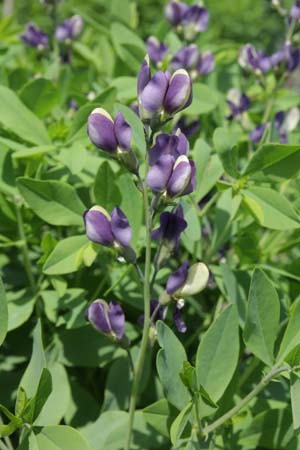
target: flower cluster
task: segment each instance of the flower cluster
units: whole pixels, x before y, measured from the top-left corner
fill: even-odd
[[[182,33],[186,40],[190,40],[194,39],[197,34],[206,30],[208,25],[209,19],[209,14],[207,10],[201,6],[195,4],[191,6],[183,2],[175,0],[171,0],[165,7],[165,15],[167,19],[171,24],[173,26],[177,28],[178,32]]]

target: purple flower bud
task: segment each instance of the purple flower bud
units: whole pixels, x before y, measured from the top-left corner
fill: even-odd
[[[188,261],[185,261],[179,269],[170,275],[167,282],[166,289],[167,293],[170,295],[174,294],[185,282],[187,278],[188,272],[190,265]]]
[[[196,69],[199,75],[206,75],[210,73],[214,70],[215,66],[215,60],[214,56],[212,52],[206,52],[205,54],[201,55]]]
[[[266,128],[266,124],[260,124],[250,133],[249,137],[252,142],[257,143],[262,139],[264,133]]]
[[[161,156],[166,155],[172,155],[175,161],[179,156],[183,155],[187,155],[189,151],[189,144],[184,134],[183,133],[173,134],[172,135],[161,133],[156,137],[156,141],[154,146],[150,149],[149,153],[150,165],[154,165],[158,161]]]
[[[241,48],[239,59],[239,63],[242,68],[255,72],[256,74],[260,74],[268,72],[271,68],[271,62],[270,58],[266,56],[264,52],[260,50],[256,51],[254,47],[250,44],[246,44],[245,46]]]
[[[192,44],[187,46],[180,49],[174,56],[171,61],[171,65],[174,70],[180,69],[183,68],[187,70],[190,70],[196,67],[200,57],[200,53],[198,47],[194,44]]]
[[[127,218],[120,208],[116,207],[113,210],[111,216],[110,216],[105,209],[99,206],[94,206],[85,212],[84,217],[84,221],[86,232],[88,239],[100,245],[109,246],[118,245],[122,247],[129,247],[132,236],[132,233],[130,225]]]
[[[147,47],[147,52],[149,56],[150,59],[156,64],[157,64],[162,61],[166,56],[168,51],[168,47],[165,43],[160,43],[156,37],[152,36],[147,39],[146,43]]]
[[[181,205],[177,205],[171,212],[163,212],[160,216],[160,226],[152,232],[152,237],[154,240],[163,241],[170,249],[172,252],[178,248],[180,236],[182,232],[186,229],[187,223],[183,217],[183,210]]]
[[[250,99],[243,93],[242,93],[237,89],[234,88],[229,90],[226,101],[230,109],[231,113],[227,118],[231,120],[236,117],[238,117],[244,112],[248,110],[250,106]]]
[[[129,150],[132,134],[131,128],[125,120],[123,114],[119,112],[116,117],[114,122],[111,117],[103,108],[95,108],[88,118],[88,135],[93,144],[99,148],[110,153],[115,153],[119,150],[124,151]]]
[[[167,192],[169,198],[174,198],[179,196],[183,194],[188,185],[190,181],[192,172],[192,168],[190,162],[186,156],[182,154],[176,161],[173,167],[172,173],[168,181],[166,186]]]
[[[184,27],[187,26],[192,27],[194,31],[198,33],[200,32],[204,32],[207,28],[209,20],[209,14],[207,10],[207,9],[197,5],[193,5],[186,11],[182,19],[182,24]],[[190,37],[190,38],[194,38],[194,34]]]
[[[110,336],[119,341],[123,339],[125,332],[125,316],[123,311],[120,305],[112,300],[108,305],[104,300],[98,299],[91,303],[87,310],[86,315],[87,320],[89,321],[96,330],[106,335]]]
[[[181,22],[184,15],[188,10],[189,9],[188,5],[182,2],[174,0],[173,0],[169,2],[168,3],[165,8],[165,15],[168,21],[174,26],[178,26]]]
[[[200,128],[200,121],[198,120],[193,121],[189,122],[186,117],[181,117],[175,125],[173,129],[173,131],[175,131],[179,128],[183,134],[187,137],[189,137],[195,134],[197,134]]]
[[[191,104],[192,100],[192,83],[189,75],[185,69],[180,69],[175,71],[170,80],[169,84],[163,103],[164,110],[167,114],[172,115],[186,108]]]
[[[29,46],[40,49],[45,49],[48,45],[48,38],[47,34],[42,31],[33,24],[28,24],[25,29],[24,33],[20,36],[20,38],[23,42]]]
[[[290,11],[290,18],[297,21],[298,20],[300,19],[300,1],[298,0],[296,0]]]
[[[173,310],[173,320],[178,331],[178,332],[183,333],[184,333],[187,331],[187,327],[185,323],[182,318],[182,308],[180,308],[176,305],[174,305]]]
[[[275,128],[280,138],[280,142],[285,145],[288,141],[288,134],[295,129],[299,122],[300,116],[299,108],[295,107],[290,110],[291,111],[285,112],[281,111],[276,114],[274,122]]]
[[[272,67],[277,68],[280,66],[285,65],[286,69],[290,72],[291,72],[296,69],[299,65],[300,61],[300,49],[298,48],[293,48],[290,43],[287,43],[282,46],[280,50],[271,55],[270,59]]]
[[[147,184],[154,192],[161,192],[165,190],[167,185],[168,181],[172,174],[174,164],[174,160],[173,156],[166,154],[168,155],[162,155],[150,168],[146,178]]]
[[[57,27],[55,31],[55,36],[57,40],[61,41],[72,40],[78,36],[82,31],[83,27],[83,21],[82,17],[78,15],[75,15],[70,18],[67,19],[59,25]]]

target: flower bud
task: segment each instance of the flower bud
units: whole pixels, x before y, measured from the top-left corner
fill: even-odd
[[[67,19],[59,25],[57,27],[55,31],[55,36],[58,41],[66,41],[70,40],[71,41],[75,38],[82,32],[83,26],[83,21],[82,17],[78,15],[75,15]]]
[[[181,155],[176,161],[173,167],[172,172],[167,184],[167,193],[169,198],[174,198],[182,195],[190,182],[192,173],[192,165],[188,158],[184,155]]]
[[[24,33],[20,36],[20,38],[23,42],[29,46],[42,50],[48,46],[48,38],[47,34],[33,24],[28,24],[25,29]]]
[[[165,16],[167,20],[172,24],[170,25],[176,26],[180,25],[183,17],[186,12],[187,12],[189,8],[188,5],[182,2],[176,0],[173,0],[169,1],[165,8]]]
[[[204,32],[207,28],[209,20],[209,15],[208,10],[198,5],[193,5],[186,11],[183,17],[181,22],[184,30],[184,35],[187,40],[191,40],[195,38],[196,34],[200,32]]]
[[[251,141],[251,142],[255,143],[259,142],[262,138],[264,134],[266,128],[266,124],[260,124],[249,134],[249,138]]]
[[[125,316],[123,311],[120,305],[112,300],[108,305],[103,299],[98,299],[91,303],[88,308],[86,312],[86,318],[96,330],[107,336],[112,338],[117,341],[121,341],[124,337],[125,333]]]
[[[168,86],[166,94],[163,103],[164,112],[169,115],[174,115],[175,113],[184,109],[190,105],[192,101],[192,83],[189,75],[187,71],[183,69],[178,69],[180,70],[175,71],[170,80]]]
[[[206,286],[208,282],[209,278],[209,271],[206,265],[200,262],[195,264],[190,267],[188,262],[185,262],[180,268],[169,277],[167,284],[167,293],[175,298],[179,299],[190,296],[194,295],[202,291]]]
[[[198,47],[194,44],[192,44],[182,48],[176,53],[172,59],[171,64],[173,69],[175,70],[183,68],[183,69],[190,70],[196,67],[200,57],[200,53]]]
[[[178,248],[180,236],[182,232],[186,229],[187,223],[183,217],[183,210],[181,205],[177,205],[171,212],[163,212],[160,216],[160,226],[156,229],[152,231],[152,238],[161,242],[169,249],[169,252],[172,252]]]
[[[94,206],[85,212],[84,217],[84,221],[86,232],[88,239],[95,243],[109,247],[114,245],[116,246],[129,247],[132,236],[132,232],[127,218],[120,208],[116,207],[113,210],[111,216],[110,216],[105,209],[99,206]]]
[[[161,63],[159,62],[163,61],[166,56],[168,51],[168,47],[166,44],[159,42],[157,38],[153,36],[151,36],[147,39],[146,43],[147,47],[147,55],[148,53],[150,59],[156,64]]]
[[[207,52],[202,55],[201,54],[196,68],[198,75],[206,75],[210,73],[214,70],[215,66],[215,60],[214,56],[212,52]]]

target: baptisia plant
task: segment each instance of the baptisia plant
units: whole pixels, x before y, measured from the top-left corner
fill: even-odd
[[[181,235],[187,227],[180,198],[192,193],[196,186],[196,170],[194,162],[189,158],[189,144],[187,138],[179,129],[173,134],[166,133],[163,128],[176,113],[183,110],[192,103],[192,82],[188,72],[179,66],[172,75],[169,71],[158,71],[152,76],[148,56],[144,60],[139,74],[137,86],[139,118],[143,127],[147,146],[145,161],[141,161],[133,151],[131,143],[133,133],[130,125],[120,111],[113,119],[101,106],[92,111],[88,118],[88,134],[91,141],[95,146],[108,154],[135,175],[139,181],[138,188],[142,191],[144,206],[145,230],[145,253],[144,271],[140,265],[140,259],[131,247],[132,231],[125,213],[117,205],[110,214],[101,206],[94,206],[85,212],[84,219],[87,238],[93,242],[116,250],[130,263],[134,265],[140,278],[143,290],[144,310],[138,322],[144,327],[138,356],[133,368],[133,383],[130,404],[128,433],[125,446],[126,450],[131,448],[132,429],[138,391],[148,347],[156,338],[155,326],[158,320],[168,320],[167,309],[171,306],[173,322],[179,332],[185,332],[187,328],[183,316],[184,300],[203,291],[208,281],[208,270],[204,263],[198,263],[191,266],[187,262],[169,277],[166,288],[157,300],[154,290],[157,275],[161,269],[167,267],[174,254],[179,258],[179,244]],[[85,315],[93,327],[125,348],[130,353],[124,330],[125,319],[122,307],[114,302],[107,303],[102,298],[92,301]],[[158,46],[157,42],[152,40],[149,44],[158,52],[156,62],[160,61],[166,49]],[[152,241],[157,243],[156,253],[152,259]],[[144,250],[140,249],[138,255],[142,255]],[[144,176],[139,172],[142,167]]]

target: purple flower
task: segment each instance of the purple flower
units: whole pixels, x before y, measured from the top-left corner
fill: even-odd
[[[299,65],[300,61],[300,48],[293,48],[290,43],[285,43],[280,49],[280,50],[271,55],[270,59],[272,67],[277,68],[283,66],[290,72],[294,71]]]
[[[293,20],[298,21],[300,18],[300,0],[296,0],[290,11],[290,18]]]
[[[189,151],[189,144],[187,139],[183,133],[175,134],[171,134],[160,133],[156,138],[155,145],[149,150],[150,166],[154,165],[163,155],[171,155],[175,160],[182,155],[187,155]]]
[[[28,24],[25,29],[24,33],[20,36],[21,40],[27,45],[41,50],[47,47],[48,45],[48,37],[46,33],[45,33],[33,24]]]
[[[173,309],[173,320],[178,331],[178,332],[183,333],[184,333],[187,331],[187,327],[183,319],[182,318],[182,306],[181,308],[177,305],[179,304],[174,304]]]
[[[171,65],[174,70],[178,69],[183,68],[189,71],[195,68],[198,62],[200,57],[200,53],[198,48],[195,44],[191,44],[187,46],[180,49],[174,56],[171,61]]]
[[[250,105],[250,99],[245,95],[247,94],[242,93],[237,89],[233,88],[228,92],[227,99],[226,101],[229,107],[231,112],[227,119],[231,120],[235,118],[240,116],[241,114],[249,109]]]
[[[198,5],[193,5],[185,12],[182,18],[181,23],[183,27],[184,31],[184,35],[187,40],[191,40],[194,39],[195,35],[200,32],[204,32],[207,28],[209,20],[209,15],[208,10]]]
[[[185,13],[188,11],[189,7],[186,3],[174,0],[170,0],[172,1],[169,1],[165,8],[165,15],[167,19],[171,24],[172,25],[176,27],[177,26],[181,23]]]
[[[132,236],[132,231],[127,218],[120,208],[116,207],[113,210],[111,216],[110,216],[105,209],[99,206],[95,206],[84,212],[84,223],[88,239],[98,244],[109,247],[114,246],[129,247]]]
[[[160,226],[152,232],[152,239],[159,241],[163,241],[168,248],[172,251],[176,250],[178,248],[180,236],[182,232],[186,229],[187,223],[183,217],[183,210],[181,205],[177,205],[171,212],[163,212],[160,216]]]
[[[215,60],[214,56],[212,52],[207,52],[199,56],[200,57],[196,68],[198,74],[201,75],[206,75],[210,73],[214,70],[215,66]]]
[[[169,295],[171,295],[175,293],[185,282],[187,278],[188,272],[190,265],[188,261],[185,261],[179,269],[170,275],[167,281],[166,290]]]
[[[72,40],[78,36],[82,31],[84,23],[82,17],[78,15],[75,15],[67,19],[59,25],[57,27],[55,31],[55,36],[57,40],[61,41]]]
[[[95,108],[88,118],[88,135],[93,144],[99,148],[110,153],[117,153],[119,150],[124,151],[129,150],[131,141],[132,133],[131,126],[126,122],[122,113],[118,112],[114,121],[111,117],[103,108]]]
[[[173,129],[173,132],[179,129],[180,129],[183,134],[187,137],[189,137],[199,132],[200,126],[200,120],[188,121],[186,117],[182,116],[176,123]]]
[[[271,69],[271,62],[270,58],[266,56],[264,52],[260,50],[256,50],[251,44],[247,44],[241,48],[239,58],[239,63],[242,68],[252,71],[256,74],[260,75],[267,72]]]
[[[274,121],[275,128],[280,138],[280,143],[284,144],[288,143],[288,134],[295,129],[299,122],[300,116],[299,110],[296,106],[289,111],[285,112],[281,111],[276,114]]]
[[[262,138],[266,128],[266,124],[260,124],[251,132],[249,136],[250,140],[254,143],[258,143]]]
[[[146,57],[141,68],[138,79],[138,92],[139,114],[142,120],[150,120],[160,114],[172,115],[190,105],[192,100],[192,85],[191,80],[187,72],[182,69],[178,70],[171,76],[169,72],[158,71],[152,78],[151,74],[148,57]]]
[[[125,333],[125,316],[123,311],[120,305],[112,300],[108,305],[104,300],[98,299],[90,304],[86,312],[86,318],[92,325],[96,330],[120,342],[123,338]]]
[[[167,54],[168,50],[168,46],[164,43],[160,43],[156,37],[152,36],[147,39],[146,43],[147,47],[147,52],[149,56],[150,59],[156,64],[161,63],[159,62],[163,61]]]

